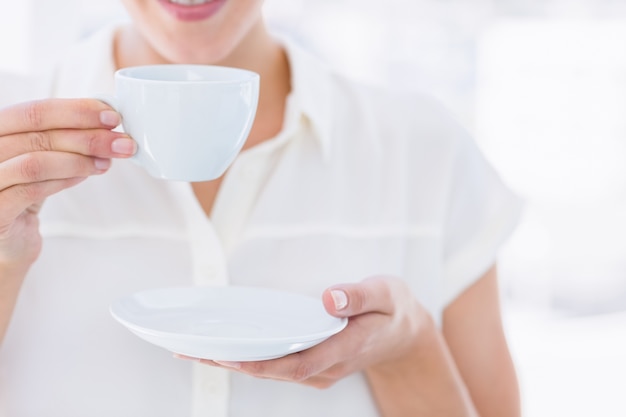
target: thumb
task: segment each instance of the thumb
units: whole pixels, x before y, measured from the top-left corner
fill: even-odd
[[[337,286],[325,290],[322,296],[322,301],[327,312],[332,315],[338,317],[348,317],[352,315],[348,307],[349,302],[347,293],[345,287]]]
[[[349,284],[342,284],[328,288],[324,292],[322,296],[324,306],[329,314],[338,317],[349,317],[372,312],[377,312],[386,314],[392,312],[393,308],[393,301],[390,296],[390,282],[382,277],[368,278],[359,283]]]

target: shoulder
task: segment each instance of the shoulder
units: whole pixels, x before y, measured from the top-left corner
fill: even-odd
[[[298,41],[288,38],[282,38],[291,66],[292,89],[303,112],[311,118],[324,139],[336,144],[343,143],[349,146],[357,139],[361,145],[364,140],[372,141],[397,142],[410,141],[415,145],[436,141],[440,143],[452,143],[466,137],[464,130],[447,109],[432,96],[422,91],[406,88],[400,83],[395,87],[365,82],[342,72]]]
[[[85,36],[79,40],[69,48],[63,56],[63,61],[90,60],[89,58],[93,58],[101,55],[103,51],[112,52],[113,48],[113,41],[117,30],[119,26],[118,24],[110,24],[104,26]]]
[[[50,90],[50,81],[46,74],[25,74],[0,71],[0,85],[2,89],[2,94],[0,94],[0,108],[21,102],[45,98],[49,96]]]
[[[432,95],[420,90],[382,85],[355,79],[349,76],[335,71],[330,74],[330,81],[333,86],[333,102],[342,104],[346,111],[374,113],[378,116],[373,119],[398,122],[402,125],[427,125],[448,123],[452,117],[449,111],[436,99]]]
[[[112,83],[112,78],[115,68],[113,53],[114,36],[118,25],[108,25],[79,41],[69,49],[56,64],[53,76],[53,95],[59,97],[74,97],[90,95],[106,92],[102,88],[109,89],[106,85],[107,80]]]
[[[355,80],[343,74],[335,72],[329,75],[331,97],[329,102],[332,107],[332,119],[337,131],[346,131],[359,132],[360,136],[387,144],[394,143],[406,150],[420,152],[427,148],[431,151],[437,149],[448,152],[453,152],[459,148],[470,144],[472,140],[467,130],[441,102],[428,93],[416,90],[393,88]]]

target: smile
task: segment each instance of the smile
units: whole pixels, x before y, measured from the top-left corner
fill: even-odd
[[[214,0],[167,0],[171,3],[177,4],[179,5],[190,6],[199,5],[212,2]]]
[[[208,19],[217,13],[228,0],[159,0],[159,3],[163,6],[166,11],[179,21],[192,22]]]

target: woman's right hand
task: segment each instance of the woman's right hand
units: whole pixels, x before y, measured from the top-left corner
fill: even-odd
[[[77,184],[92,175],[98,175],[107,171],[111,163],[111,158],[127,158],[135,152],[135,143],[125,134],[111,131],[120,123],[120,115],[103,102],[93,99],[47,99],[38,101],[17,104],[0,110],[0,266],[9,269],[27,269],[38,256],[41,246],[37,214],[46,197]]]

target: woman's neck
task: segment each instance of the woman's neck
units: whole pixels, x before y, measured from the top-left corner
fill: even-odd
[[[273,137],[282,129],[287,97],[291,91],[290,72],[290,67],[284,47],[272,37],[260,21],[233,51],[223,59],[217,62],[206,62],[206,64],[236,67],[257,72],[260,76],[260,92],[256,118],[244,148],[248,148]],[[167,64],[172,63],[162,56],[148,43],[134,26],[130,25],[119,29],[115,36],[114,55],[117,68],[140,65]]]

